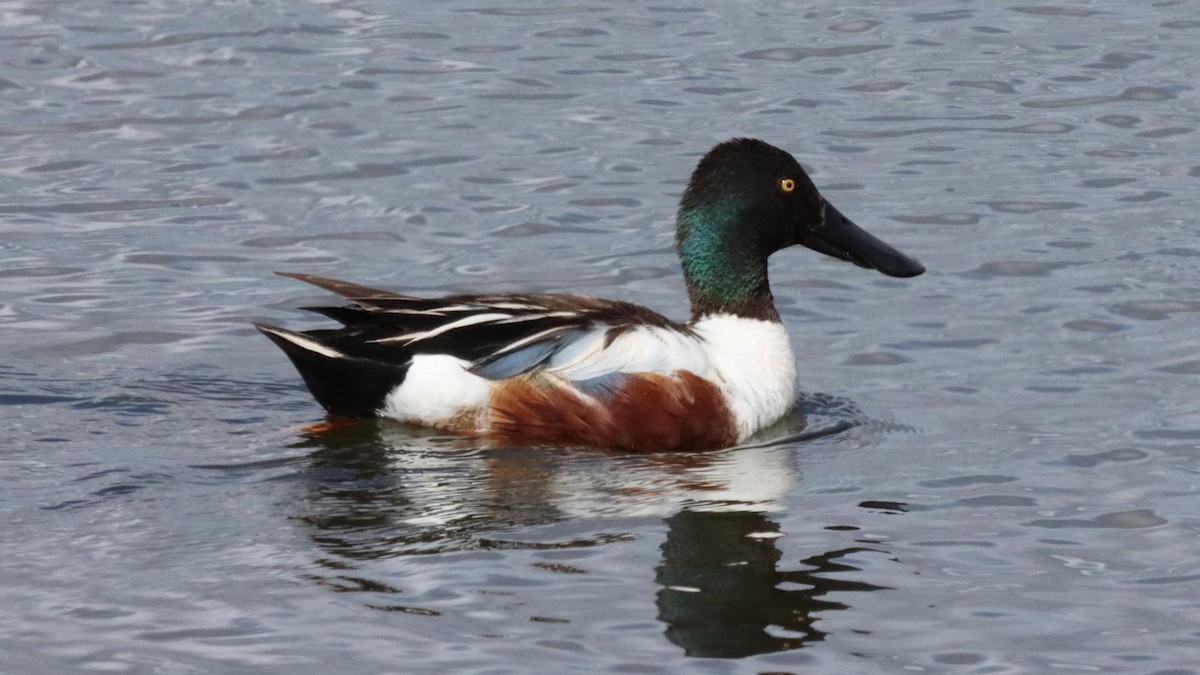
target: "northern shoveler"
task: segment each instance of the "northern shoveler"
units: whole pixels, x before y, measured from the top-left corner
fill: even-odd
[[[896,277],[912,277],[925,272],[921,264],[861,229],[825,200],[791,154],[757,139],[736,138],[716,145],[700,160],[681,199],[676,222],[676,242],[693,314],[689,322],[676,322],[640,305],[577,295],[551,294],[458,295],[429,300],[312,275],[281,273],[338,294],[354,304],[310,309],[341,323],[343,327],[299,333],[261,324],[257,327],[288,355],[317,401],[333,415],[388,417],[479,437],[501,445],[574,445],[642,451],[710,449],[739,443],[786,414],[797,399],[795,362],[789,339],[775,307],[768,281],[768,256],[796,244]]]

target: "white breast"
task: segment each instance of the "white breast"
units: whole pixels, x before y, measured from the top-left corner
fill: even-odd
[[[738,426],[738,437],[741,442],[760,429],[778,420],[793,406],[797,395],[795,361],[788,336],[782,323],[742,318],[730,315],[712,315],[697,321],[693,328],[701,337],[717,381],[726,397]]]

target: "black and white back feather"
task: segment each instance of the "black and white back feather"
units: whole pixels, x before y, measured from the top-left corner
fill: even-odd
[[[272,327],[260,326],[272,339],[282,336],[303,338],[306,346],[320,346],[328,356],[368,360],[403,369],[418,354],[446,354],[469,362],[468,371],[491,380],[504,379],[537,368],[581,338],[603,332],[605,347],[626,331],[647,326],[690,335],[690,329],[644,307],[632,303],[561,294],[484,294],[424,298],[395,293],[339,280],[298,273],[278,273],[332,291],[353,303],[349,306],[304,307],[341,323],[343,327],[295,333]]]

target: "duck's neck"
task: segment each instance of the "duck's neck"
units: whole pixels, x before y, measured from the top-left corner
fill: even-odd
[[[743,231],[733,226],[733,209],[723,209],[718,206],[701,209],[680,209],[677,222],[677,248],[689,294],[693,321],[709,316],[722,314],[761,320],[779,322],[779,315],[774,305],[768,279],[767,253],[760,250],[759,242],[747,241],[736,236]]]

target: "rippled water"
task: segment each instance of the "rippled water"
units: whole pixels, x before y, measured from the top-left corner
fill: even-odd
[[[971,3],[645,3],[147,2],[18,0],[0,7],[0,426],[8,440],[0,454],[0,671],[181,673],[706,672],[1200,673],[1200,358],[1196,353],[1200,279],[1198,97],[1200,25],[1193,2]],[[296,307],[330,298],[269,272],[301,270],[418,292],[574,290],[641,302],[679,318],[687,314],[670,231],[675,202],[697,156],[731,135],[756,135],[795,152],[843,212],[928,265],[926,276],[896,281],[799,250],[776,255],[772,283],[803,368],[800,409],[771,439],[807,428],[808,436],[713,454],[629,457],[586,451],[491,450],[382,422],[315,433],[322,415],[283,356],[249,327],[250,320],[312,326]]]

